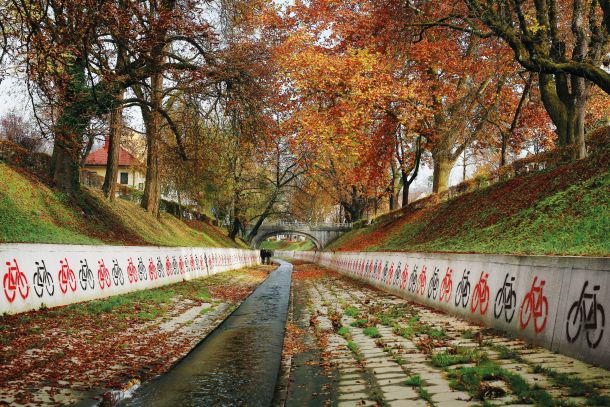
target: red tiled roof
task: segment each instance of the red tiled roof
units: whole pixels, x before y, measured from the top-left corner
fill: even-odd
[[[108,145],[106,142],[104,146],[93,151],[85,158],[84,163],[85,166],[105,166],[107,163],[108,149]],[[139,161],[130,153],[122,147],[120,147],[119,156],[119,166],[126,167],[137,166],[141,165]]]

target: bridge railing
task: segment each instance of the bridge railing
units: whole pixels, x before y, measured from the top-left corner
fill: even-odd
[[[263,226],[268,228],[269,227],[294,228],[308,228],[312,229],[323,228],[352,229],[352,223],[342,222],[299,222],[277,221],[279,222],[268,223],[264,223]]]

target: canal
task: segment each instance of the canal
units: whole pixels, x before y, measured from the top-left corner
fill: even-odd
[[[147,383],[135,392],[132,398],[122,401],[121,406],[234,406],[238,405],[259,406],[269,406],[272,401],[281,361],[285,323],[289,304],[292,267],[289,263],[277,260],[281,265],[240,305],[238,309],[169,372]]]

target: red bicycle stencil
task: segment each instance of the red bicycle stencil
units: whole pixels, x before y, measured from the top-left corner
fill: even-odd
[[[69,286],[73,293],[76,291],[76,279],[74,271],[70,268],[66,257],[64,260],[60,260],[60,264],[61,266],[60,270],[58,274],[58,279],[60,290],[64,295],[66,293]]]
[[[520,308],[520,325],[522,330],[526,329],[533,315],[534,323],[534,328],[536,333],[541,333],[544,329],[547,321],[549,308],[547,299],[543,292],[543,288],[545,284],[545,280],[541,280],[538,286],[535,285],[539,278],[535,276],[530,291],[525,296]]]
[[[453,269],[448,267],[445,275],[441,283],[440,290],[439,301],[449,302],[451,297],[452,291],[452,277]]]
[[[165,269],[168,276],[171,276],[173,273],[173,269],[172,264],[169,257],[170,256],[166,256],[165,263]]]
[[[487,282],[489,274],[482,271],[478,282],[475,287],[472,298],[471,303],[471,312],[475,313],[478,306],[481,315],[485,315],[489,306],[490,292]]]
[[[152,258],[149,258],[148,271],[148,276],[149,276],[151,281],[157,279],[157,270]]]
[[[418,278],[418,284],[416,292],[416,294],[424,296],[426,285],[426,278],[427,280],[426,274],[427,268],[424,264]]]
[[[127,272],[128,276],[128,280],[131,284],[138,281],[138,274],[135,266],[131,257],[128,260]]]
[[[24,273],[20,271],[17,261],[13,258],[13,264],[10,262],[5,262],[8,268],[3,278],[4,293],[8,301],[12,303],[15,299],[17,290],[24,301],[29,296],[29,286],[27,278]]]
[[[99,266],[98,271],[98,280],[100,288],[103,289],[106,287],[110,287],[111,286],[111,282],[110,275],[109,271],[105,265],[103,259],[100,259],[98,262]]]

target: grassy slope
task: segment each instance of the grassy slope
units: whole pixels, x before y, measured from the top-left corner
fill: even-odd
[[[530,254],[595,255],[610,256],[610,173],[608,169],[609,158],[607,154],[592,159],[575,162],[550,170],[535,173],[493,185],[487,188],[463,195],[435,206],[418,210],[408,209],[403,216],[393,221],[375,223],[368,228],[352,231],[331,244],[326,250],[370,250],[497,253]]]
[[[306,240],[302,242],[275,241],[269,241],[265,240],[267,241],[262,242],[260,246],[261,249],[278,250],[296,251],[300,251],[313,250],[315,246],[314,243],[309,240]]]
[[[106,244],[185,246],[228,247],[236,245],[225,237],[221,230],[199,222],[194,229],[172,216],[164,213],[158,221],[136,204],[119,199],[112,205],[105,201],[99,192],[85,189],[82,200],[74,202],[65,195],[52,189],[30,174],[16,170],[0,162],[0,242],[64,243],[69,244]]]

